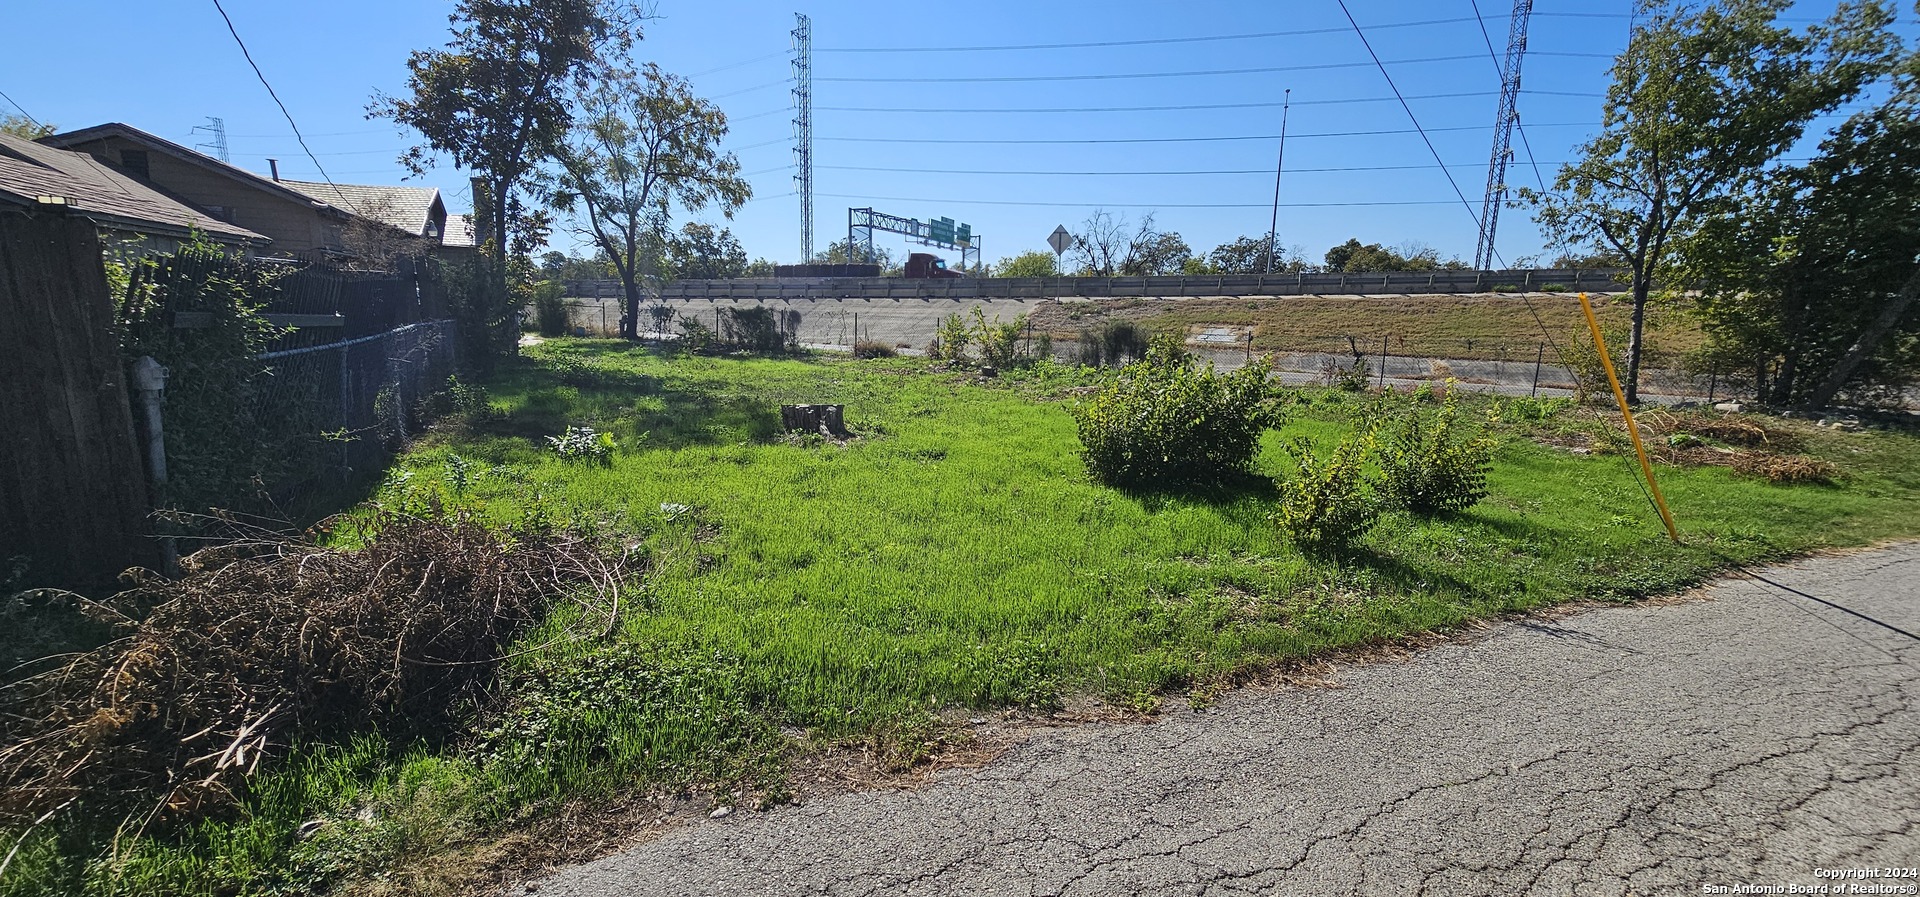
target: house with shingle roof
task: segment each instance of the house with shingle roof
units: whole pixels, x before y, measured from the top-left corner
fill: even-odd
[[[439,241],[446,228],[447,212],[439,190],[431,187],[379,186],[339,184],[282,179],[275,182],[318,200],[389,226],[406,234]]]
[[[195,232],[211,240],[257,252],[268,250],[270,239],[259,233],[219,219],[113,165],[83,153],[62,150],[0,132],[0,208],[29,209],[59,208],[95,221],[108,243],[131,244],[151,251],[171,251]]]
[[[116,166],[149,185],[178,196],[215,219],[262,234],[271,239],[271,254],[313,260],[351,260],[360,255],[382,260],[396,253],[419,255],[440,249],[448,228],[446,207],[438,188],[359,185],[279,179],[277,170],[264,177],[122,123],[110,123],[42,138],[45,145],[83,152]]]

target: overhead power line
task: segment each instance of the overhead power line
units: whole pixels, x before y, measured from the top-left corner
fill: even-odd
[[[1250,208],[1267,209],[1270,203],[1082,203],[1060,202],[988,200],[972,199],[878,196],[822,193],[823,197],[888,202],[908,202],[955,205],[959,204],[1069,208]],[[1451,205],[1454,201],[1436,200],[1432,201],[1357,201],[1314,203],[1281,203],[1282,208]]]
[[[38,120],[22,106],[0,90],[0,99],[4,99],[17,110],[36,128],[42,127]]]
[[[287,108],[253,59],[248,49],[239,35],[231,19],[218,0],[213,0],[213,4],[225,22],[230,33],[256,75],[287,120],[303,151],[330,186],[335,186],[321,163],[307,145],[296,123]]]
[[[885,47],[846,47],[816,48],[816,52],[858,54],[932,53],[1021,51],[1106,48],[1195,43],[1311,36],[1346,32],[1347,28],[1329,27],[1262,32],[1144,39],[1000,45]],[[1370,27],[1376,31],[1400,28],[1428,27],[1479,21],[1487,17],[1477,15],[1473,17],[1459,17],[1376,24]],[[1574,18],[1630,18],[1628,13],[1535,12],[1539,16]]]
[[[1259,134],[1253,135],[1202,136],[1155,138],[1076,138],[1042,139],[928,138],[816,137],[817,140],[843,142],[926,144],[1001,145],[1068,144],[1072,145],[1213,142],[1275,140],[1278,135]],[[1420,129],[1416,120],[1416,128],[1325,132],[1290,134],[1289,138],[1323,138],[1390,135],[1416,133],[1486,130],[1484,125],[1454,126]],[[1596,122],[1544,123],[1537,127],[1598,127]]]
[[[1080,75],[898,77],[839,77],[814,79],[823,82],[858,83],[986,83],[1087,81],[1235,75],[1338,69],[1364,67],[1366,63],[1342,62],[1284,66],[1167,72],[1115,73]],[[1467,54],[1396,60],[1393,64],[1416,64],[1458,61],[1477,58],[1477,54]]]
[[[881,173],[968,175],[991,176],[1188,176],[1263,175],[1272,173],[1270,168],[1184,170],[1010,170],[911,168],[831,165],[817,167],[821,169]],[[1407,165],[1317,167],[1287,169],[1287,173],[1340,173],[1417,170],[1432,170],[1440,166],[1429,164]],[[1467,167],[1475,163],[1462,163],[1459,167]]]
[[[1305,36],[1345,32],[1345,28],[1317,28],[1237,34],[1106,41],[1012,45],[891,47],[857,47],[821,48],[816,52],[835,53],[891,53],[1013,51],[1077,49],[1176,44]],[[1379,26],[1384,28],[1421,27],[1467,22],[1472,19],[1462,17],[1408,22]]]
[[[1284,104],[1276,101],[1214,104],[1190,104],[1147,106],[1091,107],[958,108],[920,107],[851,107],[815,106],[816,110],[827,111],[872,113],[920,113],[950,115],[957,114],[1000,114],[1127,113],[1171,111],[1199,111],[1259,108],[1278,108]],[[1342,105],[1381,102],[1395,102],[1397,98],[1389,96],[1298,101],[1292,105]],[[1490,97],[1498,95],[1498,91],[1469,91],[1409,96],[1407,100],[1423,100]],[[1606,94],[1586,92],[1522,91],[1531,94],[1596,98],[1603,98]]]
[[[794,83],[792,77],[782,79],[711,96],[705,99],[715,100]]]
[[[1352,27],[1395,95],[1401,99],[1401,104],[1444,175],[1456,194],[1462,206],[1474,220],[1477,228],[1479,224],[1479,219],[1451,174],[1425,130],[1421,128],[1416,116],[1388,72],[1385,65],[1374,51],[1364,32],[1353,17],[1344,0],[1337,0]]]
[[[716,73],[746,66],[769,59],[787,56],[787,51],[782,50],[733,63],[712,68],[686,76],[690,78],[697,78]]]
[[[1480,13],[1477,6],[1477,0],[1469,0],[1475,12],[1490,61],[1494,67],[1497,76],[1504,81],[1505,77],[1504,67],[1492,43],[1490,34],[1485,25],[1486,16]],[[1523,146],[1542,190],[1546,189],[1537,159],[1534,156],[1527,138],[1524,125],[1516,113],[1513,120],[1513,124],[1520,134]],[[1523,94],[1530,91],[1518,90]]]

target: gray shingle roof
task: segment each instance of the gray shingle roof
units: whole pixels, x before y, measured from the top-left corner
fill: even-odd
[[[441,245],[449,247],[476,247],[480,242],[475,229],[472,216],[468,214],[448,215]]]
[[[32,206],[40,195],[64,196],[71,208],[106,226],[138,232],[182,236],[195,229],[221,242],[248,242],[264,244],[270,241],[257,233],[214,219],[86,154],[58,149],[0,133],[0,201]]]
[[[359,216],[384,223],[416,236],[424,234],[431,220],[431,211],[439,193],[438,188],[339,184],[281,179],[277,183]]]

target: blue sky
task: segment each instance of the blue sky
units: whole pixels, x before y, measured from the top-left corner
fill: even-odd
[[[1315,258],[1348,237],[1394,245],[1413,240],[1471,261],[1500,80],[1487,44],[1504,53],[1509,2],[1477,0],[1487,36],[1475,22],[1475,0],[1349,0],[1348,5],[1448,168],[1444,174],[1334,0],[1290,2],[1070,2],[814,3],[800,9],[814,20],[815,249],[845,235],[847,208],[859,205],[921,219],[944,216],[973,224],[989,260],[1039,248],[1058,223],[1073,228],[1098,206],[1135,220],[1147,212],[1198,250],[1268,228],[1282,109],[1277,104],[1291,88],[1279,226],[1282,241]],[[33,116],[69,129],[120,120],[189,146],[208,139],[192,130],[213,115],[225,119],[233,163],[264,174],[271,155],[288,178],[320,178],[208,0],[134,4],[106,0],[16,1],[5,15],[14,38],[0,61],[0,90]],[[423,0],[335,0],[326,4],[223,0],[239,32],[333,181],[398,184],[406,173],[394,160],[410,137],[363,113],[371,94],[403,88],[407,52],[445,43],[450,4]],[[795,4],[660,2],[635,55],[690,78],[734,120],[726,146],[737,153],[757,196],[728,223],[752,255],[790,262],[799,255],[799,199],[793,195],[789,47]],[[1533,186],[1597,128],[1609,62],[1628,37],[1630,0],[1541,0],[1532,21],[1511,184]],[[1544,249],[1524,210],[1504,211],[1496,247],[1508,262]],[[471,206],[463,174],[446,168],[422,181],[442,188],[455,212]],[[973,49],[1099,42],[1121,45],[1054,49]],[[1811,18],[1832,8],[1811,2],[1796,9]],[[1134,41],[1272,35],[1140,44]],[[553,242],[565,250],[578,242],[559,232]]]

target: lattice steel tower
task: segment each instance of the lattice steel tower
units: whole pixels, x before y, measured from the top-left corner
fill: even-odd
[[[209,117],[207,125],[195,126],[191,129],[192,133],[208,132],[211,136],[210,142],[196,144],[196,147],[213,150],[211,154],[223,162],[230,162],[228,139],[223,119],[218,117]]]
[[[813,256],[814,197],[811,119],[811,25],[809,16],[795,13],[796,26],[791,33],[794,57],[792,63],[795,85],[792,90],[796,115],[793,120],[795,141],[796,191],[800,195],[802,264],[810,262]]]
[[[1532,4],[1531,0],[1515,0],[1510,21],[1509,40],[1502,72],[1502,87],[1496,121],[1485,196],[1482,210],[1475,266],[1479,270],[1489,270],[1495,262],[1494,244],[1499,214],[1506,192],[1505,173],[1511,157],[1511,136],[1517,117],[1517,100]]]

